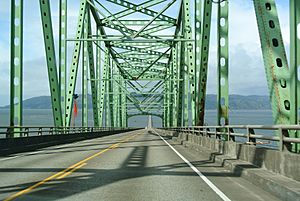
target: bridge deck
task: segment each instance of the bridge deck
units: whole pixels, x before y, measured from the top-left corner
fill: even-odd
[[[212,182],[217,187],[213,190],[198,174],[171,149],[158,135],[149,133],[145,130],[131,132],[78,142],[60,146],[55,146],[28,153],[18,154],[12,157],[5,157],[0,159],[0,200],[7,198],[23,200],[140,200],[222,200],[215,191],[221,190],[230,200],[279,200],[243,179],[232,174],[206,156],[196,155],[187,151],[179,145],[169,141],[173,147],[177,150]]]

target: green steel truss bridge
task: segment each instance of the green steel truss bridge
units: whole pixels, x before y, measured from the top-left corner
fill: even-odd
[[[59,38],[58,49],[56,53],[51,9],[49,0],[40,0],[40,9],[45,50],[54,122],[55,127],[71,127],[78,74],[80,67],[82,82],[81,90],[82,98],[82,127],[87,127],[88,117],[88,87],[92,95],[93,119],[94,127],[128,127],[128,118],[138,115],[153,115],[161,118],[165,127],[203,126],[204,122],[208,61],[216,58],[209,58],[210,45],[210,36],[212,21],[212,5],[217,4],[217,38],[218,42],[217,61],[217,125],[229,125],[228,108],[229,102],[228,98],[229,46],[228,34],[229,30],[229,0],[223,0],[169,0],[152,0],[135,3],[122,0],[80,0],[77,23],[77,30],[70,39],[67,28],[68,20],[67,0],[59,0]],[[275,0],[253,0],[258,27],[265,70],[275,125],[291,125],[298,124],[299,94],[298,66],[300,65],[299,42],[297,35],[297,28],[300,18],[298,2],[291,0],[290,5],[291,42],[290,48],[291,61],[288,65]],[[16,0],[11,2],[11,26],[10,103],[10,127],[22,127],[23,69],[23,0]],[[103,4],[108,2],[119,8],[117,12],[111,12],[109,8]],[[175,18],[164,13],[171,7],[176,7]],[[294,131],[288,135],[295,138],[299,137]],[[73,50],[68,52],[67,44],[73,45]],[[72,55],[71,60],[67,61],[67,53]],[[160,10],[153,10],[152,6],[159,6]],[[15,132],[14,137],[21,136]]]
[[[10,38],[0,39],[10,41],[10,125],[0,127],[0,199],[5,201],[16,200],[179,200],[289,200],[298,201],[300,197],[300,130],[298,113],[300,104],[299,82],[300,50],[299,28],[300,20],[300,0],[290,0],[290,63],[287,58],[278,16],[275,0],[250,0],[254,7],[272,110],[274,125],[231,125],[229,115],[229,79],[228,74],[231,69],[229,63],[229,22],[230,0],[76,0],[79,6],[75,33],[67,29],[71,22],[67,0],[36,0],[39,4],[39,9],[30,12],[40,12],[45,60],[50,91],[53,120],[48,127],[38,126],[23,126],[23,87],[24,20],[25,0],[11,0],[11,23]],[[209,62],[214,58],[217,62],[217,114],[216,125],[207,125],[204,119]],[[128,127],[128,118],[142,115],[150,118],[146,129]],[[210,57],[211,28],[217,24],[217,58]],[[81,125],[76,127],[74,123],[77,112],[77,95],[81,93],[82,109],[80,113]],[[59,3],[59,25],[53,23],[53,3]],[[151,116],[162,118],[162,129],[153,128]],[[93,119],[88,119],[88,105],[92,104]],[[93,99],[89,103],[89,93]]]

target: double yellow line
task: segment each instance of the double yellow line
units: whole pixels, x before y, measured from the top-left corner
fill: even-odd
[[[135,137],[140,134],[137,134],[127,137],[119,142],[114,144],[99,152],[74,164],[71,166],[51,176],[46,178],[43,180],[27,188],[4,199],[4,201],[10,201],[16,199],[16,198],[29,193],[34,189],[40,186],[49,181],[57,179],[61,179],[71,174],[71,173],[84,166],[87,165],[87,161],[88,161],[102,154],[111,149],[115,149],[116,148],[121,144]]]

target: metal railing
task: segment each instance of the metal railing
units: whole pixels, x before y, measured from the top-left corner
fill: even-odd
[[[282,151],[282,150],[286,149],[292,151],[292,143],[300,143],[300,138],[289,137],[289,133],[296,132],[300,130],[300,125],[275,125],[271,126],[259,125],[227,125],[225,126],[204,126],[186,127],[160,128],[164,130],[175,131],[179,133],[185,133],[205,136],[210,137],[217,139],[224,140],[241,142],[254,145],[269,144],[273,142],[274,148],[275,147]],[[296,150],[298,153],[300,150]]]
[[[21,127],[0,127],[0,138],[12,138],[15,136],[22,137],[41,136],[48,135],[67,134],[71,134],[90,133],[94,133],[106,131],[114,131],[131,129],[133,128],[115,127],[54,127],[34,126],[23,126]]]

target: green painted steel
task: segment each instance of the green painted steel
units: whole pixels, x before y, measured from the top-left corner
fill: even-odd
[[[297,29],[300,23],[300,1],[290,0],[290,84],[290,100],[291,106],[290,123],[293,124],[299,124],[299,118],[298,113],[300,105],[300,96],[299,92],[300,88],[300,83],[298,77],[299,76],[298,71],[300,64],[300,40],[298,36],[299,36],[298,29]],[[293,148],[295,152],[300,152],[300,144],[296,145],[292,145],[294,146]],[[296,137],[299,138],[300,136],[300,132],[298,131],[299,132],[291,133],[291,135]]]
[[[211,27],[217,18],[217,74],[216,78],[217,92],[217,116],[216,123],[220,125],[229,124],[229,77],[229,17],[228,19],[230,1],[194,0],[145,0],[139,3],[123,0],[79,0],[79,12],[76,32],[70,34],[72,38],[67,37],[68,14],[67,0],[59,0],[59,29],[58,48],[59,52],[58,67],[56,63],[54,39],[49,0],[40,0],[40,5],[53,114],[55,127],[71,126],[74,96],[80,87],[76,86],[79,63],[82,62],[81,80],[82,100],[82,127],[88,126],[88,92],[91,92],[92,99],[94,127],[128,127],[128,118],[141,115],[151,115],[162,118],[163,126],[167,127],[197,125],[204,125],[205,105],[208,65],[210,50]],[[275,0],[253,0],[270,94],[275,124],[298,124],[299,118],[297,113],[300,103],[300,91],[298,73],[300,65],[298,27],[300,20],[300,3],[294,0],[290,0],[291,46],[291,62],[289,70],[280,29]],[[11,21],[11,35],[10,126],[22,126],[22,81],[23,7],[23,0],[13,0],[11,6],[12,10]],[[71,60],[67,61],[67,50],[69,45],[74,45]],[[8,137],[21,137],[15,132],[8,132]],[[289,132],[290,137],[299,137],[299,133]],[[291,144],[291,150],[296,151],[300,150],[296,145]],[[213,12],[214,3],[218,11]],[[106,5],[116,6],[117,10],[112,8]],[[20,131],[15,127],[12,131]],[[172,7],[172,16],[166,13],[170,13]],[[71,63],[68,69],[66,63]],[[214,13],[218,14],[213,18]]]
[[[23,122],[23,116],[22,112],[23,110],[22,106],[23,94],[23,0],[12,0],[11,3],[11,24],[10,55],[11,59],[10,68],[10,126],[22,126]],[[8,134],[7,138],[8,137],[20,137],[21,135],[17,133],[12,134]],[[19,129],[14,129],[14,131],[19,131]]]
[[[163,113],[163,122],[164,120],[163,126],[165,127],[169,127],[168,123],[169,113],[169,107],[165,107]],[[166,82],[166,84],[164,86],[164,95],[163,99],[164,101],[164,105],[169,105],[169,98],[167,92],[169,89],[168,82]],[[168,74],[168,69],[167,72]]]
[[[51,98],[53,115],[54,119],[54,126],[59,127],[63,126],[61,107],[60,89],[58,80],[57,71],[57,70],[54,41],[53,35],[52,24],[51,15],[50,4],[49,0],[40,0],[40,7],[43,29],[44,41],[46,56],[47,66],[48,70],[48,74],[50,89]]]
[[[121,116],[122,114],[122,123],[121,127],[126,127],[128,126],[127,119],[127,97],[125,93],[122,93],[121,110],[122,108]],[[121,80],[121,85],[120,89],[122,92],[122,88],[126,88],[126,82],[123,80]]]
[[[148,33],[150,32],[144,31],[147,27],[152,24],[153,20],[154,21],[161,16],[162,16],[162,13],[166,11],[176,0],[173,0],[170,2],[164,7],[163,8],[160,12],[156,13],[151,20],[150,19],[146,25],[145,25],[135,33],[134,34],[132,37],[135,38],[139,36],[142,31],[143,33],[143,30],[145,35],[146,34],[150,34]],[[157,32],[160,29],[155,28],[156,29],[151,31]]]
[[[156,15],[158,19],[170,22],[170,23],[174,24],[176,23],[176,19],[174,19],[168,16],[162,14],[160,15],[155,11],[151,10],[143,6],[144,3],[140,5],[141,6],[135,4],[128,1],[123,1],[125,0],[120,1],[116,0],[106,0],[106,1],[114,3],[120,5],[129,9],[134,10],[152,17],[156,17]],[[154,0],[152,6],[154,5],[158,5],[160,3],[164,1],[156,1]]]
[[[66,105],[66,85],[67,85],[66,81],[67,73],[66,69],[67,63],[67,48],[66,44],[67,32],[67,13],[68,15],[67,8],[67,0],[60,0],[59,9],[59,66],[59,78],[60,90],[62,114],[63,125],[65,126],[65,122],[66,118],[65,119],[66,113],[66,109],[65,111]]]
[[[98,97],[97,88],[97,84],[95,80],[95,71],[94,56],[93,43],[92,41],[88,41],[87,43],[87,47],[89,62],[89,70],[90,84],[92,96],[93,113],[94,121],[94,125],[95,127],[99,127],[98,103],[97,101]],[[88,23],[88,35],[90,36],[92,33],[91,21],[90,17],[89,6],[87,6],[87,10],[86,14]]]
[[[89,64],[88,53],[88,42],[86,41],[84,41],[82,45],[82,88],[82,127],[87,127],[88,125],[88,68]],[[84,29],[83,34],[84,38],[87,38],[88,36],[88,31],[89,27],[88,20],[88,15],[86,15],[84,19]]]
[[[70,71],[68,84],[67,87],[66,109],[66,126],[70,126],[71,119],[72,115],[73,103],[73,96],[75,91],[76,83],[78,68],[79,58],[80,52],[81,42],[76,41],[74,49],[72,55],[72,60],[71,65],[69,71]],[[86,11],[86,7],[87,3],[86,0],[81,0],[80,3],[80,9],[79,14],[77,27],[76,38],[79,39],[82,37],[83,31],[84,22],[84,18]]]
[[[122,88],[120,86],[116,86],[117,90],[117,91],[119,94],[117,98],[117,109],[118,107],[117,112],[118,116],[117,119],[117,126],[122,127],[123,123],[124,123],[123,120],[122,113],[123,115],[122,111],[123,112],[122,104],[126,104],[124,103],[122,103],[122,97],[123,93],[122,92]],[[119,78],[120,79],[122,78],[120,74],[120,72],[118,76]],[[122,82],[121,80],[121,84],[122,86]]]
[[[101,114],[102,110],[100,108],[102,107],[101,102],[101,70],[103,65],[101,64],[103,63],[102,58],[102,54],[101,43],[102,42],[98,41],[96,47],[96,65],[95,69],[96,75],[95,74],[97,86],[97,103],[98,117],[99,127],[102,127],[102,118]],[[100,27],[96,26],[98,38],[100,38],[101,33],[99,28]]]
[[[99,94],[100,99],[99,106],[99,121],[100,125],[104,126],[103,118],[104,112],[105,96],[106,98],[105,91],[106,93],[107,80],[106,82],[107,76],[108,62],[109,58],[108,53],[108,51],[105,47],[105,50],[104,55],[105,59],[102,71],[102,79],[100,80],[101,84],[101,90]]]
[[[201,53],[201,45],[202,39],[201,41],[202,25],[202,7],[203,1],[197,0],[195,0],[194,3],[195,3],[194,8],[194,32],[195,46],[194,50],[195,58],[195,67],[196,87],[195,102],[196,102],[195,109],[195,118],[198,119],[198,104],[199,102],[197,94],[198,94],[198,84],[197,84],[199,81],[200,73],[201,65],[200,67]]]
[[[208,65],[209,50],[210,34],[211,26],[212,2],[210,1],[204,1],[203,4],[202,23],[203,21],[202,27],[201,25],[202,31],[201,39],[200,58],[200,71],[198,83],[197,98],[198,101],[197,106],[197,120],[196,125],[200,126],[204,125],[205,102],[206,92],[207,77]]]
[[[179,75],[177,59],[178,51],[177,53],[178,49],[177,46],[179,45],[177,44],[176,43],[172,50],[172,73],[173,85],[172,90],[173,94],[171,99],[172,103],[173,104],[171,109],[172,113],[172,126],[175,127],[178,125],[178,104],[179,80]]]
[[[196,125],[196,108],[195,110],[196,104],[196,77],[195,62],[194,47],[194,43],[195,42],[191,41],[189,42],[185,42],[185,64],[187,67],[187,72],[186,72],[189,76],[189,85],[190,99],[191,117],[192,122],[191,120],[192,125]],[[183,3],[183,14],[184,12],[183,18],[183,22],[184,38],[189,40],[192,39],[193,35],[192,29],[192,23],[190,0],[184,0]]]
[[[179,82],[178,91],[178,98],[177,96],[178,108],[177,106],[178,115],[177,126],[182,126],[183,124],[183,95],[184,79],[184,74],[183,69],[181,63],[181,49],[182,44],[180,43],[176,43],[178,44],[176,48],[177,48],[177,54],[176,56],[177,60],[178,76],[182,81],[183,82]]]
[[[189,66],[187,62],[188,62],[188,57],[186,53],[187,53],[187,48],[186,44],[182,42],[181,45],[181,52],[180,50],[181,56],[181,72],[183,81],[183,85],[182,90],[183,90],[182,95],[182,111],[183,109],[182,116],[182,126],[188,126],[189,122],[189,95],[190,97],[189,88]],[[181,30],[182,34],[183,35],[185,31],[184,29],[185,25],[183,20],[183,26]]]
[[[127,56],[129,56],[134,53],[135,53],[135,55],[138,53],[145,53],[143,54],[139,54],[142,55],[148,54],[145,56],[153,55],[157,55],[159,56],[164,55],[162,53],[157,51],[151,50],[146,50],[143,48],[136,47],[132,46],[128,46],[119,44],[116,44],[112,46],[115,47],[123,49],[128,50],[129,50],[128,52],[123,52],[120,54],[125,55],[125,53],[127,53],[126,57]],[[164,58],[169,58],[167,53],[166,55],[165,53]]]
[[[148,20],[127,20],[123,19],[125,20],[119,20],[123,25],[128,26],[143,26],[147,24],[148,22]],[[152,21],[151,25],[162,26],[168,26],[173,25],[175,24],[171,24],[168,22],[161,20],[159,21],[157,20],[153,22]],[[153,2],[152,0],[151,2]]]
[[[217,36],[218,44],[218,83],[217,106],[217,125],[229,125],[229,119],[228,115],[229,111],[229,90],[228,75],[229,69],[228,71],[229,57],[229,39],[228,35],[229,23],[228,15],[229,11],[228,0],[218,4],[218,23],[217,21],[218,27],[218,38]]]
[[[113,127],[115,126],[115,110],[114,105],[115,97],[113,93],[114,93],[113,84],[114,86],[113,80],[108,80],[108,103],[107,105],[109,109],[110,114],[109,116],[110,126]],[[113,60],[111,60],[108,71],[108,77],[111,78],[112,78],[113,74],[113,69],[114,64]],[[112,103],[114,104],[109,104]]]
[[[110,97],[108,93],[106,92],[109,92],[109,87],[111,80],[108,80],[109,77],[110,79],[111,73],[110,74],[111,69],[110,64],[111,66],[111,60],[108,56],[108,58],[106,62],[107,62],[106,65],[107,65],[106,70],[106,86],[104,94],[105,92],[105,125],[106,127],[110,127],[112,125],[110,119]],[[108,55],[108,51],[105,53]]]
[[[120,127],[118,126],[119,122],[119,112],[120,110],[116,108],[119,108],[119,101],[120,95],[117,94],[119,91],[120,86],[117,83],[116,85],[114,80],[112,80],[112,89],[113,93],[110,95],[112,95],[112,99],[113,115],[114,120],[113,121],[114,124],[113,127]],[[113,65],[112,74],[112,78],[116,78],[119,79],[119,72],[115,64]]]
[[[145,9],[149,7],[153,6],[165,1],[166,0],[149,0],[147,1],[137,5],[130,5],[128,9],[128,6],[127,9],[124,10],[114,14],[114,17],[119,18],[125,17],[129,15],[141,11],[139,10]],[[108,18],[113,18],[111,15],[103,20],[103,23],[107,22]],[[137,20],[137,23],[140,23],[140,20]],[[110,1],[116,3],[118,2],[116,1]],[[124,23],[121,21],[125,26],[127,24],[125,23]],[[146,24],[148,21],[145,22],[145,23]]]
[[[254,0],[254,4],[256,15],[259,32],[261,43],[262,51],[264,62],[266,75],[269,89],[274,121],[274,124],[290,124],[290,111],[291,107],[290,102],[290,91],[289,70],[284,46],[276,7],[274,0]]]

